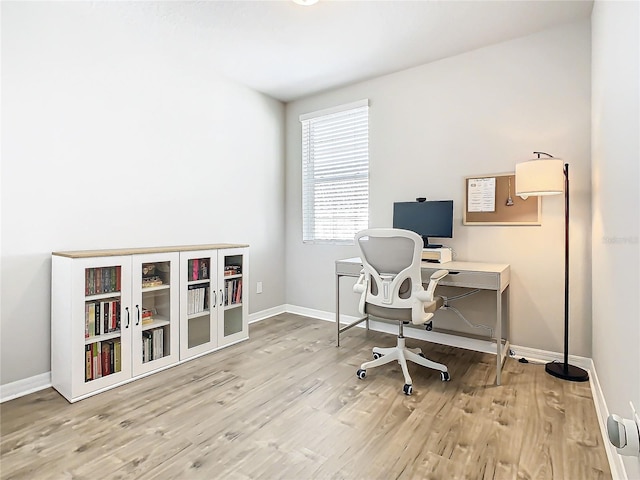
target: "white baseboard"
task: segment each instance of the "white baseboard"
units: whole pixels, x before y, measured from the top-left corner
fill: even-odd
[[[304,307],[301,307],[289,304],[285,304],[284,307],[285,312],[290,313],[296,314],[309,317],[329,321],[335,321],[335,313],[312,309]],[[345,319],[350,322],[356,319],[355,317],[349,317],[342,315],[341,320]]]
[[[588,370],[590,374],[590,384],[599,425],[611,471],[613,480],[628,480],[622,457],[617,452],[614,446],[609,442],[606,430],[606,419],[609,415],[605,400],[592,359],[584,357],[570,355],[568,360],[572,364]],[[496,350],[493,342],[411,328],[407,328],[405,332],[407,337],[443,344],[455,347],[496,354]],[[51,375],[49,371],[35,376],[0,386],[0,403],[10,400],[51,387]],[[279,306],[258,312],[249,315],[249,323],[255,323],[282,313],[292,313],[322,320],[335,322],[335,313],[287,304]],[[524,357],[531,362],[542,363],[563,359],[562,353],[548,351],[526,347],[510,345],[515,357]],[[388,323],[371,320],[369,329],[391,334],[398,334],[395,325]],[[341,323],[350,323],[358,319],[356,317],[341,315]],[[364,322],[356,327],[364,328]]]
[[[51,387],[51,375],[49,371],[35,376],[2,385],[0,385],[0,403],[7,401]]]
[[[590,379],[590,384],[601,433],[610,467],[613,480],[628,480],[622,457],[610,441],[606,429],[606,420],[609,416],[609,412],[606,403],[593,362],[591,360]]]
[[[286,312],[284,305],[280,305],[282,306],[275,307],[250,314],[248,316],[248,323],[250,324],[258,322],[279,314]]]
[[[513,350],[515,357],[523,357],[534,363],[546,363],[554,361],[563,361],[564,357],[563,353],[549,351],[527,347],[511,345],[511,350]],[[590,358],[573,355],[569,355],[569,363],[589,371],[593,368],[593,363]]]

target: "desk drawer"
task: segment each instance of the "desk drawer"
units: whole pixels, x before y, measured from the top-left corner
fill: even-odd
[[[439,281],[438,285],[473,288],[492,290],[500,290],[499,279],[499,275],[491,272],[471,272],[450,270],[449,274]],[[423,268],[422,273],[422,279],[425,284],[429,282],[430,275],[439,269],[436,268],[432,269],[427,269]]]
[[[363,268],[362,264],[358,262],[342,261],[336,261],[336,274],[341,275],[358,277],[360,274]]]

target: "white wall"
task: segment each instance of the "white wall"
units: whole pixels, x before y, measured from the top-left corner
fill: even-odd
[[[609,411],[630,419],[631,411],[628,402],[633,401],[636,409],[640,409],[640,301],[640,244],[639,240],[640,174],[640,33],[640,4],[636,2],[607,2],[596,2],[592,14],[592,62],[593,85],[592,96],[593,240],[592,245],[593,267],[593,359]],[[626,456],[625,463],[628,479],[640,479],[640,460]]]
[[[590,168],[590,23],[586,20],[325,93],[288,104],[286,126],[287,184],[286,215],[287,219],[286,286],[287,303],[328,312],[334,311],[334,259],[356,255],[355,247],[303,245],[301,237],[301,132],[298,115],[364,98],[370,98],[370,226],[392,226],[392,203],[424,196],[430,199],[453,199],[455,207],[454,239],[450,242],[457,254],[457,259],[509,263],[512,269],[511,296],[511,341],[518,345],[558,352],[563,350],[563,289],[564,272],[563,197],[546,197],[542,203],[542,226],[462,226],[464,176],[513,172],[517,162],[531,158],[533,150],[541,150],[563,158],[571,164],[571,354],[591,357]],[[451,312],[440,312],[440,321],[458,322]],[[355,295],[353,304],[344,311],[355,315]],[[482,321],[481,309],[471,315]]]
[[[2,385],[50,371],[50,252],[58,250],[131,247],[225,242],[250,244],[251,266],[250,313],[284,304],[284,130],[284,104],[222,78],[207,66],[206,47],[193,41],[189,27],[154,17],[144,3],[126,2],[2,2],[2,266],[1,381]],[[256,280],[264,281],[264,294],[254,295]]]

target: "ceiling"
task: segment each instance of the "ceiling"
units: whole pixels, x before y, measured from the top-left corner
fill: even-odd
[[[141,4],[159,19],[175,27],[187,27],[216,69],[225,75],[256,90],[286,102],[322,91],[405,69],[539,31],[590,16],[593,4],[591,0],[558,1],[542,0],[480,1],[444,1],[372,0],[366,1],[322,0],[311,6],[299,5],[290,0],[260,1],[233,1],[162,2]]]

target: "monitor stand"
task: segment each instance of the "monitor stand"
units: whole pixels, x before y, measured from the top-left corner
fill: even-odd
[[[423,236],[423,241],[424,247],[422,248],[428,249],[432,249],[441,248],[444,246],[441,244],[430,244],[427,236]]]

